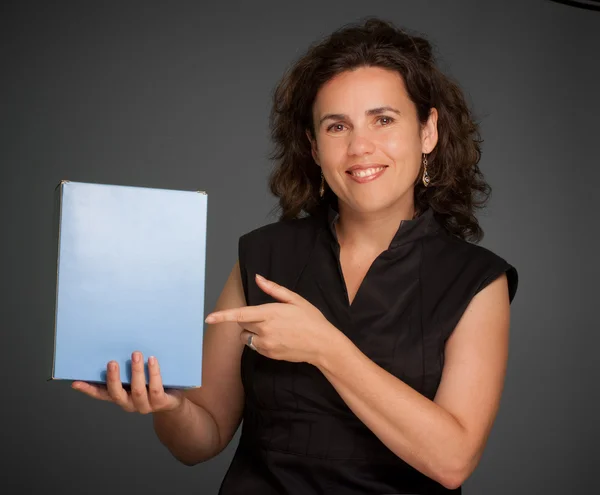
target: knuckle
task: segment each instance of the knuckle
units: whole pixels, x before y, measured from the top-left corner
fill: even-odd
[[[139,399],[143,398],[146,393],[146,390],[141,388],[135,387],[137,388],[132,388],[132,395],[135,399]]]
[[[163,392],[162,387],[156,386],[151,386],[149,389],[149,394],[151,397],[155,399],[161,397],[162,393]]]
[[[107,386],[114,385],[119,385],[120,383],[120,378],[118,372],[115,370],[111,370],[113,371],[108,371],[106,377],[106,384]]]
[[[122,401],[120,394],[114,391],[110,391],[110,389],[107,393],[109,400],[115,403],[120,404]]]

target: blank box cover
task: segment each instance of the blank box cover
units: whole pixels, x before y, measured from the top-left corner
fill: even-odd
[[[143,352],[147,378],[147,358],[152,355],[158,359],[164,386],[169,389],[201,386],[204,316],[207,195],[199,191],[184,191],[128,186],[62,181],[56,188],[57,275],[53,362],[51,379],[105,383],[107,362],[114,359],[119,363],[122,383],[130,385],[131,355],[134,350]]]

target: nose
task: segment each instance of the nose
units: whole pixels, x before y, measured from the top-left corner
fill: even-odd
[[[375,149],[375,146],[373,142],[369,137],[367,132],[361,131],[355,129],[350,135],[350,139],[348,145],[348,155],[353,156],[359,156],[367,154],[373,153]]]

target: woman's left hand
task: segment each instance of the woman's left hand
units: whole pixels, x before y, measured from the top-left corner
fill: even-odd
[[[317,308],[299,295],[280,285],[256,275],[257,285],[266,293],[281,302],[230,309],[214,312],[207,316],[206,323],[213,324],[227,321],[236,322],[243,328],[240,337],[244,344],[248,344],[248,338],[253,335],[252,343],[260,354],[273,359],[294,362],[306,362],[317,366],[325,353],[332,349],[341,332],[331,324]]]

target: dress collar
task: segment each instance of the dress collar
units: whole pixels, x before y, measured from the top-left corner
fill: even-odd
[[[430,235],[438,230],[440,226],[435,217],[432,209],[429,207],[417,217],[409,220],[402,220],[399,227],[390,244],[390,248],[394,248],[409,242],[415,241],[425,236]],[[334,239],[338,241],[335,225],[339,217],[339,212],[330,204],[327,208],[327,225]]]

